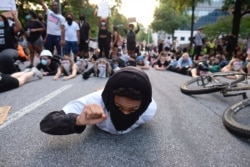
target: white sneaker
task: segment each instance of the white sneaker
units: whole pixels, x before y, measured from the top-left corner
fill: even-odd
[[[33,68],[30,70],[34,72],[34,76],[35,76],[40,79],[44,78],[43,77],[42,73],[35,67],[31,67]]]
[[[21,72],[30,72],[31,70],[31,68],[26,68],[26,69]]]

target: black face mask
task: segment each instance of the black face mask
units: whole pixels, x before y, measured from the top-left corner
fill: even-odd
[[[79,19],[80,20],[82,21],[86,19],[85,18],[84,16],[80,16]]]
[[[38,18],[39,21],[43,21],[43,18],[39,17]]]
[[[58,12],[58,8],[52,8],[52,11],[57,14]]]
[[[73,19],[71,18],[67,18],[67,21],[68,25],[72,25]]]

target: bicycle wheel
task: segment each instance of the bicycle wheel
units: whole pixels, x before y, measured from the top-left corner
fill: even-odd
[[[186,82],[180,86],[181,92],[187,94],[203,94],[212,93],[220,91],[226,87],[227,86],[235,82],[237,83],[238,82],[244,80],[244,75],[240,75],[240,77],[236,77],[239,73],[235,73],[229,72],[231,73],[227,73],[217,72],[219,73],[214,73],[210,75],[206,76],[202,76],[195,78],[192,79]],[[233,79],[229,77],[233,77],[233,76],[238,79]]]
[[[250,99],[245,99],[231,106],[227,109],[225,111],[223,115],[223,123],[226,128],[231,132],[242,137],[250,138]]]

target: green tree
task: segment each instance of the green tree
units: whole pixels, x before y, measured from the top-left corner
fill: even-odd
[[[231,32],[232,42],[231,44],[233,49],[238,43],[238,39],[240,31],[240,28],[242,17],[249,13],[250,13],[250,1],[248,0],[224,0],[224,4],[223,9],[226,10],[227,10],[232,13],[233,16],[232,21],[232,27]],[[232,56],[232,52],[231,50],[228,57],[231,58]]]
[[[180,12],[178,12],[171,7],[172,3],[170,2],[172,1],[164,3],[162,2],[159,8],[156,9],[154,13],[154,20],[151,24],[152,29],[157,32],[158,31],[162,31],[162,30],[168,33],[173,35],[175,30],[183,28],[187,26],[188,24],[188,16],[186,15],[184,15]]]

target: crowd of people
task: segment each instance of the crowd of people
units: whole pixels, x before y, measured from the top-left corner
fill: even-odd
[[[46,22],[42,13],[37,14],[33,11],[29,11],[25,17],[27,24],[22,26],[15,11],[10,12],[12,17],[7,18],[3,15],[0,15],[2,34],[0,46],[0,70],[1,74],[10,75],[21,71],[18,65],[18,60],[24,57],[29,63],[25,70],[21,70],[27,72],[32,69],[36,68],[44,76],[54,76],[53,79],[57,80],[62,76],[62,80],[68,80],[74,78],[80,73],[85,81],[92,75],[98,77],[106,78],[111,76],[118,70],[127,66],[134,66],[144,70],[152,69],[163,71],[170,71],[194,77],[201,75],[205,75],[211,72],[219,72],[238,71],[250,73],[250,54],[246,52],[250,44],[249,39],[246,42],[244,48],[236,47],[233,50],[226,46],[227,41],[224,39],[218,39],[206,41],[202,26],[199,28],[193,39],[193,52],[188,48],[183,48],[177,44],[177,38],[174,45],[167,36],[164,40],[159,40],[158,46],[149,45],[145,46],[139,44],[136,40],[136,35],[140,30],[139,24],[130,23],[124,30],[126,36],[123,41],[116,25],[110,33],[108,26],[108,18],[101,18],[99,22],[99,29],[97,37],[97,46],[90,55],[89,47],[90,37],[90,25],[82,12],[77,20],[72,13],[66,13],[64,16],[59,13],[59,4],[55,1],[52,2],[51,8],[47,7],[43,0],[39,1],[47,16]],[[232,59],[227,59],[228,50],[232,51]],[[35,55],[40,58],[38,64],[34,64]],[[24,39],[27,43],[24,47]],[[21,42],[17,39],[22,39]]]
[[[6,91],[17,88],[30,81],[41,79],[45,76],[53,76],[53,80],[67,80],[75,78],[79,73],[85,81],[92,76],[103,78],[109,78],[105,86],[104,90],[93,93],[71,102],[64,107],[61,111],[57,111],[50,113],[41,121],[40,126],[41,130],[46,133],[56,135],[61,135],[84,132],[86,125],[96,124],[102,130],[115,134],[123,134],[152,119],[155,114],[157,106],[152,97],[151,84],[147,75],[143,70],[147,70],[152,69],[160,71],[170,71],[185,75],[196,77],[214,72],[218,72],[239,71],[243,73],[250,73],[250,40],[248,39],[242,49],[238,46],[232,49],[232,58],[228,59],[228,48],[224,46],[226,42],[223,38],[209,41],[204,40],[203,28],[199,28],[193,39],[193,53],[191,48],[174,45],[167,37],[163,40],[159,40],[159,46],[149,45],[145,47],[136,42],[136,35],[140,30],[139,24],[129,23],[128,28],[123,29],[126,35],[123,41],[117,27],[114,26],[112,32],[109,31],[107,18],[101,18],[98,24],[99,28],[97,39],[98,47],[94,49],[92,54],[90,54],[89,46],[90,38],[90,25],[82,12],[77,21],[72,13],[66,13],[64,16],[59,13],[59,4],[55,1],[52,2],[51,9],[46,6],[43,0],[39,1],[47,16],[46,22],[42,14],[38,14],[33,11],[29,11],[25,17],[27,24],[22,26],[15,11],[11,11],[11,19],[1,14],[0,17],[0,92]],[[20,69],[17,62],[21,60],[29,62],[29,65],[24,69]],[[39,57],[39,63],[35,64],[35,56]],[[24,40],[28,42],[25,45]]]

